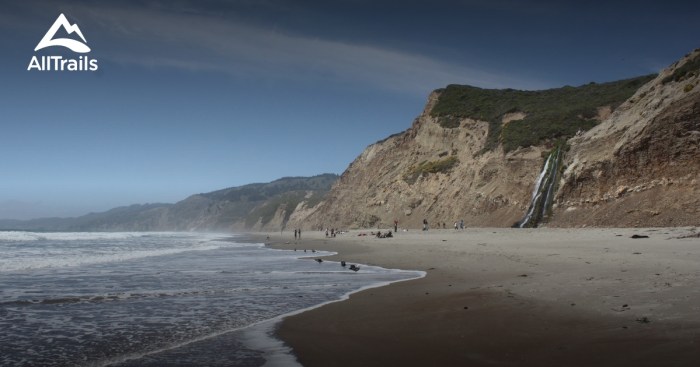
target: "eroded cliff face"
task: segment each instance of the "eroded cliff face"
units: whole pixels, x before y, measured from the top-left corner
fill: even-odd
[[[700,50],[696,50],[678,62],[661,72],[658,77],[643,87],[601,124],[569,141],[571,148],[566,162],[568,166],[564,173],[550,225],[559,226],[683,226],[700,224],[700,108],[700,79],[697,71],[691,71],[678,81],[669,80],[683,66],[700,58]]]
[[[464,220],[466,226],[509,227],[522,218],[527,209],[535,182],[542,168],[545,156],[552,148],[554,140],[504,153],[502,146],[484,152],[489,126],[489,122],[466,118],[459,119],[457,128],[444,128],[430,112],[440,98],[440,90],[431,94],[423,112],[407,131],[369,146],[346,170],[323,202],[305,214],[296,216],[290,221],[295,226],[309,228],[339,227],[344,228],[389,228],[397,219],[400,227],[419,228],[424,218],[434,227],[444,222],[450,229],[455,221]],[[569,147],[552,212],[546,225],[567,226],[700,225],[700,194],[698,187],[700,168],[700,90],[697,73],[686,75],[682,81],[664,81],[687,62],[699,56],[697,49],[638,90],[636,94],[613,111],[610,106],[600,106],[596,118],[601,121],[596,127],[569,140]],[[516,124],[525,117],[521,112],[503,115],[502,124]]]
[[[443,128],[429,113],[439,97],[439,91],[430,95],[424,111],[407,131],[370,146],[351,164],[333,187],[326,200],[304,219],[304,226],[311,228],[335,227],[350,228],[391,227],[396,219],[401,227],[419,228],[424,218],[433,227],[444,222],[450,228],[454,222],[463,219],[468,226],[510,226],[520,218],[527,207],[532,185],[542,165],[542,153],[547,147],[531,147],[506,154],[500,149],[482,154],[477,154],[484,146],[488,129],[488,122],[462,118],[459,128]],[[444,161],[452,157],[456,159],[456,163],[451,169],[440,172],[419,174],[412,180],[410,175],[420,163]]]

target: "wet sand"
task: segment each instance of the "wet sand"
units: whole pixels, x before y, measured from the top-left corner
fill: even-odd
[[[425,278],[362,291],[346,300],[286,318],[276,334],[291,347],[305,367],[325,366],[700,366],[700,238],[673,239],[694,232],[689,228],[663,229],[486,229],[413,231],[396,233],[396,237],[383,239],[357,235],[371,231],[352,231],[327,240],[321,232],[304,232],[302,240],[295,241],[292,233],[273,233],[252,235],[276,248],[329,250],[340,253],[327,259],[428,272]],[[635,233],[650,238],[631,239]]]

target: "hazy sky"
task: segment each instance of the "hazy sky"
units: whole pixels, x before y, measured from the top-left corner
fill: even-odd
[[[304,176],[328,172],[341,173],[367,145],[409,127],[423,106],[430,91],[452,83],[501,88],[536,89],[614,80],[657,72],[700,45],[700,2],[680,1],[396,1],[297,1],[275,0],[69,1],[0,1],[0,218],[77,215],[135,203],[178,201],[191,194],[290,176]],[[32,56],[53,55],[75,58],[80,55],[58,46],[34,52],[35,47],[61,12],[80,28],[92,51],[87,55],[100,63],[98,72],[54,72],[26,71]]]

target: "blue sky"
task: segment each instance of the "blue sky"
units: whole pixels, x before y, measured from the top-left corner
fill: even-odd
[[[2,1],[0,16],[0,112],[0,218],[28,218],[46,216],[72,216],[134,203],[175,202],[189,195],[254,182],[267,182],[283,176],[304,176],[328,172],[341,173],[367,145],[409,127],[420,112],[430,91],[454,83],[493,88],[539,89],[621,79],[656,72],[700,45],[700,2],[616,1],[587,2],[498,0],[492,1],[297,1],[274,0],[70,1]],[[34,52],[34,48],[61,12],[80,28],[100,65],[97,72],[43,72],[26,70],[32,56],[60,54],[70,58],[79,56],[58,46]]]

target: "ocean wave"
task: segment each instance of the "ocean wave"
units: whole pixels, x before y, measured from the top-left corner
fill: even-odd
[[[130,292],[90,295],[69,295],[58,297],[51,297],[32,299],[22,299],[0,302],[0,306],[19,306],[44,305],[54,305],[80,303],[99,303],[119,301],[125,301],[137,299],[154,298],[182,297],[193,296],[201,296],[209,294],[213,294],[222,293],[222,291],[214,290],[193,290],[189,291],[157,291],[142,293],[130,293]]]
[[[126,261],[150,257],[170,255],[190,251],[205,251],[218,249],[222,247],[220,244],[208,243],[199,243],[184,247],[145,250],[140,250],[131,248],[119,249],[121,248],[112,249],[110,253],[88,254],[78,254],[69,252],[63,253],[50,253],[43,256],[17,257],[12,257],[0,259],[0,272],[22,271],[35,269],[48,268],[58,268]]]
[[[201,238],[210,240],[230,237],[233,235],[225,235],[213,233],[166,232],[42,232],[20,231],[0,231],[0,242],[21,242],[44,241],[79,241],[102,240],[117,240],[147,238]]]

